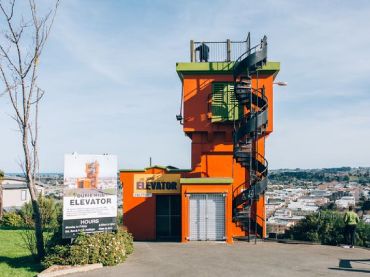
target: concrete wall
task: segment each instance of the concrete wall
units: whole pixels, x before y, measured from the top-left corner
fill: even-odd
[[[4,189],[3,192],[3,208],[6,209],[16,207],[20,207],[26,203],[30,201],[31,197],[29,191],[26,189]],[[22,200],[22,190],[25,197],[25,198],[26,199]]]
[[[27,188],[13,189],[4,189],[3,187],[3,209],[18,208],[22,207],[25,203],[27,203],[31,201],[31,197],[28,189]],[[37,188],[38,194],[44,194],[44,188],[38,186]],[[22,196],[22,190],[23,192],[23,199]]]

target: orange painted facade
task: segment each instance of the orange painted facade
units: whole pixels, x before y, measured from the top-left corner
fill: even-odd
[[[243,190],[249,188],[245,185],[247,173],[246,170],[233,160],[233,142],[232,138],[233,130],[233,123],[212,123],[211,120],[212,113],[210,108],[211,104],[212,86],[212,82],[233,82],[232,75],[214,75],[184,75],[183,80],[184,110],[184,131],[192,140],[192,177],[229,177],[233,178],[232,191],[233,196],[237,195]],[[265,87],[266,96],[269,102],[269,107],[267,133],[271,133],[273,129],[273,83],[275,75],[259,75],[258,87]],[[266,231],[264,225],[265,213],[264,196],[261,196],[257,202],[255,202],[252,208],[252,212],[257,214],[257,222],[263,229],[263,235],[266,236]],[[244,236],[245,232],[228,218],[227,223],[228,228],[231,229],[232,236]],[[258,143],[258,152],[264,156],[264,137]],[[257,81],[253,78],[252,86],[257,89]],[[209,187],[203,187],[203,193],[211,193],[206,189]]]
[[[212,194],[217,193],[225,195],[225,235],[227,243],[232,243],[234,236],[245,236],[247,231],[233,221],[233,199],[248,187],[248,173],[240,164],[235,162],[233,155],[233,122],[212,122],[212,82],[234,82],[231,72],[212,70],[182,70],[178,63],[177,71],[182,82],[183,106],[183,129],[185,133],[191,140],[191,170],[187,171],[176,170],[181,176],[181,243],[189,240],[189,194]],[[164,174],[172,173],[170,168],[151,167],[144,170],[120,171],[120,179],[123,185],[123,203],[124,223],[137,240],[156,240],[156,194],[149,197],[133,197],[134,175],[143,173]],[[265,133],[270,134],[273,130],[273,83],[278,69],[262,72],[258,77],[258,82],[252,75],[252,86],[255,88],[264,86],[269,108],[268,113],[268,123]],[[252,212],[257,215],[257,222],[262,230],[262,235],[266,237],[265,222],[265,213],[264,194],[252,203]],[[257,151],[264,156],[264,137],[257,140]],[[222,183],[222,178],[229,178],[231,182]],[[187,178],[191,178],[195,181],[191,183],[186,182]],[[218,180],[213,185],[212,180]]]
[[[123,188],[123,218],[124,224],[134,236],[135,240],[156,240],[156,202],[155,195],[152,197],[133,197],[134,191],[134,175],[143,173],[148,174],[163,174],[167,172],[163,169],[154,167],[143,170],[123,171],[120,172],[120,178]]]

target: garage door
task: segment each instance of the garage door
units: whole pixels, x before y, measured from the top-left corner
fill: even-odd
[[[223,194],[190,194],[190,206],[189,204],[190,215],[189,219],[190,223],[190,235],[189,240],[225,240],[225,199]]]

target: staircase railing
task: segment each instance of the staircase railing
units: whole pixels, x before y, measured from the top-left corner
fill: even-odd
[[[239,163],[247,170],[248,174],[245,181],[246,186],[244,191],[243,191],[233,199],[233,217],[234,221],[239,222],[244,226],[248,225],[248,241],[251,234],[251,225],[253,221],[256,225],[254,229],[255,235],[257,237],[257,218],[264,219],[257,215],[257,211],[252,212],[252,208],[253,202],[259,199],[264,193],[267,188],[267,179],[268,163],[264,156],[258,150],[258,140],[266,136],[266,129],[268,122],[268,100],[266,96],[264,87],[258,88],[258,69],[262,67],[267,61],[267,37],[265,36],[260,43],[251,48],[250,45],[250,36],[248,33],[248,46],[246,51],[240,55],[233,66],[234,86],[234,93],[240,105],[244,105],[247,111],[243,118],[234,123],[234,159]],[[257,83],[257,88],[252,88],[252,74]]]

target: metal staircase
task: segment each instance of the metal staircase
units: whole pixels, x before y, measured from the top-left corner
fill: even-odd
[[[258,148],[257,141],[266,136],[266,129],[268,122],[268,100],[265,95],[265,88],[258,87],[258,69],[262,67],[267,61],[267,37],[265,36],[258,45],[250,48],[250,34],[248,34],[247,43],[247,51],[236,60],[233,68],[234,86],[234,92],[239,104],[245,107],[244,117],[237,122],[234,122],[234,159],[243,166],[248,174],[242,192],[237,194],[233,201],[233,220],[244,230],[248,232],[247,240],[250,241],[251,237],[262,237],[262,230],[257,223],[257,214],[252,212],[252,206],[254,201],[258,200],[267,188],[267,177],[268,163],[264,156],[259,153]],[[252,88],[252,74],[257,83],[256,88]]]

